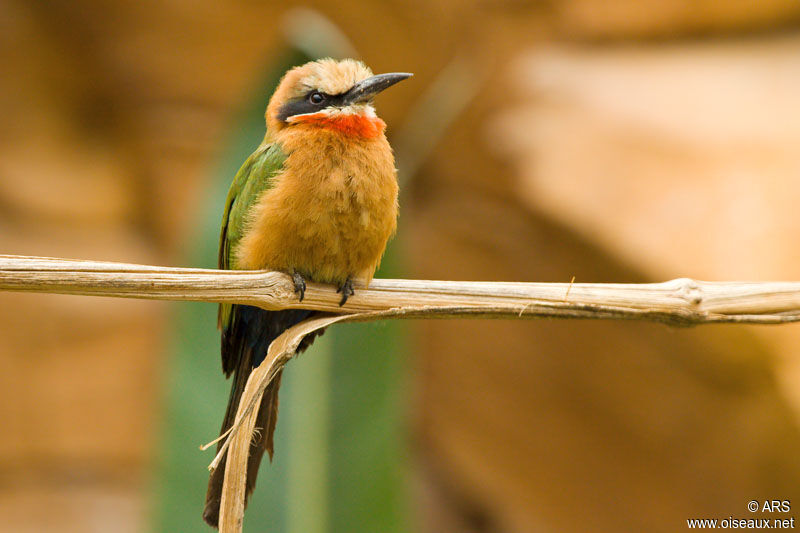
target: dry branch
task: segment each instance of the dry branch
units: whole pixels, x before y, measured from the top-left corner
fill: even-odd
[[[226,441],[209,468],[218,465],[224,453],[228,453],[220,517],[220,530],[225,533],[241,531],[244,499],[247,454],[254,429],[256,405],[272,377],[292,356],[301,338],[311,331],[341,321],[365,321],[386,318],[533,318],[537,317],[652,320],[678,326],[712,323],[745,323],[772,324],[800,321],[800,282],[704,282],[683,278],[661,283],[629,284],[471,282],[375,279],[368,288],[356,285],[356,292],[343,308],[338,306],[339,296],[331,286],[309,283],[302,303],[298,302],[291,278],[283,273],[262,271],[225,271],[205,269],[173,268],[117,263],[0,255],[0,291],[21,291],[170,300],[240,303],[271,309],[301,308],[325,311],[331,314],[305,321],[289,329],[272,343],[265,361],[251,374],[239,405],[236,420]]]
[[[382,318],[448,318],[452,317],[513,318],[555,317],[566,318],[643,319],[678,325],[728,322],[765,324],[800,321],[800,282],[705,282],[682,278],[661,283],[631,284],[473,282],[375,279],[368,288],[356,285],[356,293],[342,309],[338,305],[339,297],[332,286],[309,283],[303,303],[294,296],[292,280],[282,273],[262,271],[223,271],[207,269],[173,268],[117,263],[0,255],[0,290],[42,292],[166,300],[183,300],[250,304],[268,309],[305,308],[342,314],[369,313],[357,320],[372,320]]]

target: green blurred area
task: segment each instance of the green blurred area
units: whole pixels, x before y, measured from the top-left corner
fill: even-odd
[[[405,490],[404,390],[406,382],[402,359],[405,331],[402,323],[355,324],[330,328],[304,355],[289,364],[282,380],[274,462],[262,464],[257,486],[245,515],[245,531],[314,533],[351,531],[355,523],[361,531],[401,532],[409,530]],[[160,461],[155,475],[153,531],[208,531],[201,517],[213,448],[201,453],[198,446],[215,438],[223,416],[230,388],[221,371],[215,306],[201,303],[176,304],[170,366],[165,373],[166,400]],[[232,124],[230,139],[223,153],[206,208],[197,224],[195,252],[185,263],[215,268],[222,205],[231,180],[242,163],[264,136],[263,110],[281,75],[290,67],[316,58],[293,49],[268,67]],[[402,272],[396,240],[389,246],[378,277],[397,277]]]

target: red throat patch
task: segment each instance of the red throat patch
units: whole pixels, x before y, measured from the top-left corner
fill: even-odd
[[[377,117],[370,117],[358,114],[327,115],[324,113],[314,113],[314,114],[294,116],[289,119],[292,122],[310,124],[337,131],[347,135],[355,136],[365,138],[374,138],[381,134],[385,131],[386,125],[384,121]]]

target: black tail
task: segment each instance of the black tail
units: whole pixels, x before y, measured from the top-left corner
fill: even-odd
[[[223,367],[229,375],[234,374],[231,392],[221,432],[227,431],[234,422],[240,399],[248,378],[253,369],[263,361],[270,343],[288,328],[311,316],[313,311],[303,310],[266,311],[252,306],[234,305],[232,311],[234,315],[229,328],[223,331],[222,338]],[[277,421],[278,397],[282,371],[279,371],[264,393],[255,424],[257,431],[251,444],[247,468],[246,503],[254,488],[258,471],[264,452],[268,451],[271,461],[274,449],[273,437]],[[218,527],[219,514],[225,467],[227,457],[224,457],[218,466],[210,475],[203,518],[211,526]],[[306,349],[322,331],[306,336],[298,347],[298,354]],[[221,440],[216,449],[223,444]]]

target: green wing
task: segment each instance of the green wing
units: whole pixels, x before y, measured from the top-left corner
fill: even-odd
[[[234,375],[229,401],[221,430],[222,434],[233,424],[240,399],[251,370],[263,360],[270,342],[285,329],[307,317],[310,311],[267,311],[246,305],[220,304],[218,322],[221,332],[221,353],[223,370],[228,377]],[[259,147],[245,162],[235,176],[226,200],[221,232],[218,264],[220,269],[236,269],[237,265],[235,254],[237,246],[246,232],[249,212],[264,192],[273,186],[274,178],[283,169],[286,156],[277,144],[266,144]],[[245,503],[254,488],[258,470],[265,451],[271,456],[274,448],[273,437],[277,419],[278,393],[281,375],[279,371],[266,389],[258,411],[256,423],[263,433],[262,437],[252,440],[248,459]],[[203,517],[208,523],[217,526],[225,466],[224,460],[210,476]]]
[[[235,248],[245,232],[247,215],[253,203],[257,201],[262,192],[271,188],[274,176],[282,170],[287,156],[277,143],[261,145],[245,162],[237,173],[227,195],[220,236],[218,263],[219,269],[236,269]],[[224,332],[230,328],[233,317],[232,304],[220,304],[218,315],[218,327]],[[235,367],[237,363],[223,360],[223,368],[226,374]]]

